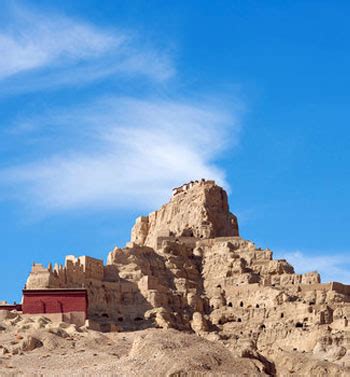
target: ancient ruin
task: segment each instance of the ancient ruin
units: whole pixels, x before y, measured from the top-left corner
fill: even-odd
[[[254,243],[239,237],[237,218],[229,210],[227,193],[213,181],[200,180],[175,188],[171,200],[160,209],[147,216],[138,218],[132,230],[130,242],[123,248],[116,248],[109,253],[106,266],[103,261],[88,257],[67,256],[64,266],[58,265],[45,267],[35,264],[26,284],[26,291],[34,289],[59,289],[86,288],[88,295],[88,320],[91,327],[103,330],[138,330],[153,327],[186,331],[223,344],[236,355],[251,358],[262,364],[266,373],[273,375],[279,367],[297,371],[305,364],[325,368],[335,374],[350,370],[350,333],[348,323],[350,316],[350,286],[335,282],[321,283],[320,276],[316,271],[298,275],[287,261],[274,259],[271,250],[258,248]]]

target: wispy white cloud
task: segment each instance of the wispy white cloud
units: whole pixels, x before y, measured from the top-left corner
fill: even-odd
[[[337,281],[350,284],[350,256],[347,252],[342,254],[336,253],[320,253],[319,255],[315,255],[315,253],[307,253],[299,251],[293,252],[285,252],[279,253],[279,256],[288,260],[295,268],[296,272],[301,273],[317,270],[321,275],[322,281],[326,282],[329,281]]]
[[[174,65],[168,54],[140,42],[133,32],[102,28],[85,22],[57,15],[42,14],[17,7],[12,10],[9,24],[0,26],[0,53],[3,58],[0,63],[0,88],[6,88],[6,95],[11,92],[79,85],[106,77],[110,79],[130,77],[136,93],[134,97],[122,97],[115,94],[102,98],[93,91],[91,95],[94,99],[84,105],[77,105],[78,99],[71,105],[59,108],[53,107],[32,118],[24,109],[21,119],[11,120],[12,126],[6,128],[7,145],[17,144],[17,149],[21,150],[20,157],[16,153],[16,164],[7,160],[1,164],[7,166],[0,171],[0,196],[5,200],[11,198],[44,212],[96,207],[111,208],[130,207],[144,210],[156,207],[167,199],[171,188],[186,181],[198,178],[213,178],[225,185],[225,173],[217,162],[227,147],[233,148],[238,141],[239,125],[237,103],[228,104],[216,93],[212,96],[216,101],[207,98],[197,102],[187,98],[166,99],[137,93],[140,74],[150,78],[152,92],[158,92],[160,82],[172,77],[175,72]],[[19,146],[25,144],[28,154]]]
[[[149,46],[145,48],[135,34],[124,30],[101,28],[88,23],[55,14],[43,14],[18,7],[12,7],[8,10],[9,16],[6,22],[2,22],[0,26],[0,80],[7,80],[7,91],[34,90],[62,85],[72,85],[96,80],[108,76],[114,76],[132,74],[140,74],[155,80],[166,80],[174,74],[174,69],[167,54],[163,53]]]
[[[124,206],[142,209],[154,208],[167,199],[171,188],[186,181],[199,178],[213,178],[225,185],[225,172],[214,163],[228,145],[232,147],[238,140],[239,122],[237,113],[225,106],[212,105],[209,100],[196,103],[189,101],[161,100],[151,99],[143,100],[111,97],[69,112],[64,116],[57,113],[27,121],[25,130],[36,131],[29,123],[40,124],[45,128],[39,131],[45,134],[45,143],[53,143],[62,135],[67,144],[47,154],[41,160],[10,167],[0,172],[0,180],[3,193],[11,186],[11,194],[14,198],[49,211],[91,207],[120,207]]]

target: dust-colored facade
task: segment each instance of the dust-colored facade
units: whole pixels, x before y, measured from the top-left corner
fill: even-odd
[[[123,248],[116,248],[108,254],[106,266],[101,260],[88,257],[67,257],[64,266],[45,267],[35,264],[27,282],[26,289],[51,288],[85,288],[88,293],[88,316],[91,323],[120,329],[139,329],[152,326],[192,331],[213,340],[219,340],[235,352],[248,353],[253,358],[261,357],[273,363],[282,355],[292,362],[297,357],[311,357],[345,367],[350,365],[350,333],[348,323],[350,316],[350,286],[334,282],[322,284],[318,272],[296,274],[292,266],[285,260],[275,260],[270,250],[257,248],[254,243],[239,237],[237,218],[229,210],[226,192],[213,181],[194,181],[175,189],[170,202],[148,216],[138,218],[132,230],[131,241]]]

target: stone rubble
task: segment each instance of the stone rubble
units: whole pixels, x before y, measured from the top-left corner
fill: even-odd
[[[212,341],[219,341],[238,357],[247,357],[263,364],[266,372],[272,375],[280,370],[303,375],[302,364],[308,372],[317,370],[318,375],[350,375],[350,333],[348,323],[350,316],[350,286],[334,282],[322,284],[317,271],[298,275],[287,261],[273,259],[272,250],[257,248],[254,243],[239,237],[237,218],[229,211],[227,193],[213,181],[202,180],[190,183],[175,189],[170,202],[148,216],[138,218],[132,230],[130,242],[123,248],[116,248],[109,253],[106,266],[102,261],[93,258],[68,256],[64,266],[45,267],[35,264],[26,284],[26,289],[45,288],[65,288],[84,287],[88,289],[90,323],[95,323],[107,330],[138,330],[150,327],[169,328],[191,332]]]

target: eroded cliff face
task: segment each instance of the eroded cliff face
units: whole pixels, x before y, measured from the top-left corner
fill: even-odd
[[[142,245],[146,245],[154,248],[158,247],[157,242],[163,237],[193,237],[199,239],[204,239],[222,237],[238,236],[238,224],[236,216],[229,212],[228,200],[226,192],[213,181],[195,181],[174,190],[171,200],[159,210],[154,212],[147,216],[138,218],[131,234],[131,241]]]
[[[200,336],[223,343],[236,356],[253,359],[267,373],[273,375],[278,371],[280,375],[345,375],[350,372],[350,333],[348,325],[350,314],[350,287],[339,283],[321,284],[319,273],[296,274],[293,268],[287,261],[274,259],[271,250],[257,248],[254,243],[238,236],[237,218],[229,212],[226,192],[212,181],[192,183],[176,189],[169,203],[150,215],[137,220],[132,232],[132,238],[125,248],[116,248],[109,253],[106,267],[100,260],[84,257],[78,258],[68,257],[65,266],[45,267],[35,265],[28,280],[27,288],[49,287],[87,287],[89,296],[89,318],[98,322],[117,324],[120,330],[140,329],[153,326],[157,327],[191,331]]]

